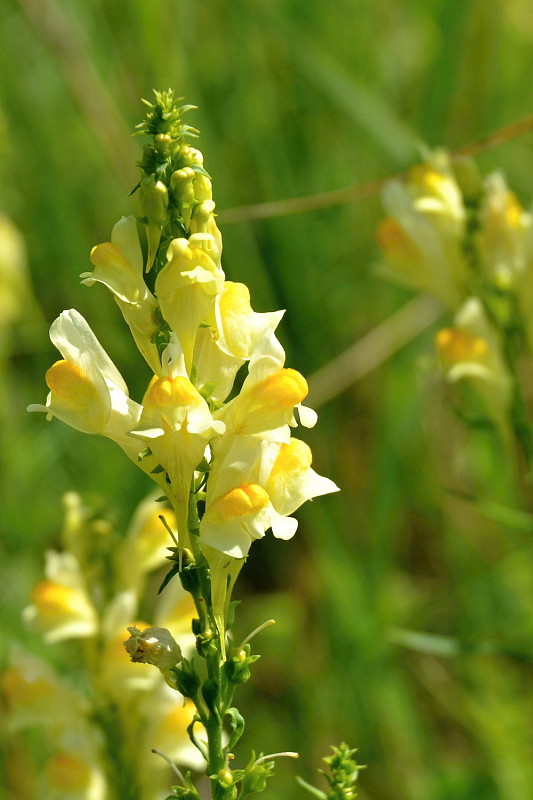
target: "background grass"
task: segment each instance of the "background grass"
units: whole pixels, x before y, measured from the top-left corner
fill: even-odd
[[[26,404],[45,400],[44,370],[56,359],[46,328],[63,308],[76,307],[88,320],[139,399],[148,380],[113,300],[103,289],[79,287],[78,274],[87,269],[89,248],[107,239],[114,220],[137,209],[127,194],[137,180],[135,164],[142,143],[129,134],[143,114],[139,98],[170,86],[200,108],[188,120],[202,131],[200,145],[213,180],[225,246],[224,267],[229,278],[249,284],[255,310],[288,309],[280,330],[290,365],[310,376],[398,310],[411,296],[378,277],[374,229],[380,217],[378,197],[316,211],[232,224],[224,222],[224,209],[327,191],[388,175],[415,163],[419,143],[455,148],[532,112],[528,82],[533,66],[533,12],[527,0],[447,2],[443,0],[336,0],[334,4],[297,0],[4,0],[0,30],[0,148],[1,206],[25,237],[36,303],[26,302],[17,324],[3,330],[0,583],[3,595],[3,633],[27,640],[18,616],[42,567],[42,552],[57,540],[61,522],[60,496],[71,488],[109,504],[110,513],[123,526],[148,482],[112,445],[25,413]],[[516,505],[512,463],[485,431],[466,432],[454,420],[433,378],[432,327],[322,406],[318,428],[309,435],[317,470],[335,479],[343,491],[301,510],[299,535],[288,544],[267,539],[255,544],[238,593],[244,598],[239,627],[244,633],[269,616],[279,621],[257,641],[264,654],[246,691],[248,730],[242,749],[299,749],[301,762],[282,765],[265,798],[303,796],[291,777],[297,771],[309,780],[332,741],[348,740],[368,767],[361,776],[361,797],[376,800],[529,800],[533,796],[532,733],[533,523],[529,517],[504,511]],[[529,205],[533,181],[532,134],[526,134],[480,156],[482,170],[503,168],[520,198]],[[312,385],[318,404],[326,388],[318,376]],[[456,492],[472,494],[477,502],[468,502]]]

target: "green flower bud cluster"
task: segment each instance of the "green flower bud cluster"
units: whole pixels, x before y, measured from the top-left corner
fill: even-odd
[[[352,756],[356,753],[356,749],[350,749],[347,744],[341,743],[338,747],[332,746],[333,751],[332,755],[323,759],[328,766],[328,771],[319,770],[325,777],[330,787],[327,796],[327,800],[351,800],[357,796],[355,785],[362,765],[358,764]]]
[[[203,167],[203,158],[201,153],[187,143],[186,139],[198,136],[198,130],[182,122],[182,115],[196,106],[180,105],[172,90],[164,92],[155,92],[155,103],[144,101],[149,110],[144,121],[137,126],[138,132],[152,136],[152,142],[144,147],[143,156],[139,164],[142,176],[132,193],[140,189],[143,220],[146,225],[148,252],[146,271],[150,270],[154,264],[156,273],[163,267],[166,247],[159,248],[176,237],[185,237],[192,233],[204,230],[212,214],[213,208],[210,177]]]

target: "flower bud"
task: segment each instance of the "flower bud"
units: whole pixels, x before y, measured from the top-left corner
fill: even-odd
[[[195,195],[193,185],[195,174],[194,170],[190,167],[185,167],[175,171],[172,175],[170,183],[174,198],[179,208],[185,229],[188,230],[190,223],[193,206],[195,202]]]
[[[167,153],[172,140],[170,134],[160,133],[156,134],[154,138],[155,148],[161,155],[165,155]]]
[[[153,264],[158,248],[161,236],[161,230],[166,218],[168,203],[168,190],[164,183],[157,181],[151,176],[143,180],[141,185],[142,189],[141,202],[143,213],[146,218],[147,228],[148,254],[146,267],[146,271],[150,270]]]

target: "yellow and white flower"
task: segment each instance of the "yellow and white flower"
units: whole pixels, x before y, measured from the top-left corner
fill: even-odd
[[[41,794],[49,800],[106,800],[108,793],[103,769],[95,760],[94,755],[83,751],[74,751],[69,748],[55,753],[45,763],[41,781]]]
[[[2,694],[7,707],[7,723],[10,730],[18,730],[40,725],[56,729],[64,727],[72,729],[81,724],[90,710],[89,702],[65,681],[58,677],[51,668],[37,657],[16,647],[12,657],[11,664],[1,677]]]
[[[74,638],[86,638],[95,635],[98,628],[98,618],[86,588],[85,581],[77,560],[72,554],[48,551],[46,555],[45,580],[38,582],[32,591],[31,604],[23,610],[23,619],[32,628],[43,634],[45,641],[51,643]]]
[[[388,215],[378,228],[378,240],[387,257],[388,265],[397,277],[415,288],[434,294],[453,308],[457,307],[464,295],[467,275],[467,265],[461,249],[465,230],[465,211],[460,189],[454,177],[446,154],[441,150],[429,155],[426,164],[415,167],[410,171],[406,183],[398,180],[389,181],[385,186],[383,194],[383,204]]]
[[[436,335],[436,345],[446,380],[452,384],[466,379],[475,386],[488,411],[499,417],[507,408],[511,398],[511,387],[510,378],[502,358],[498,339],[487,319],[479,298],[472,297],[465,302],[456,316],[453,327],[442,329]]]
[[[54,417],[83,432],[103,435],[117,442],[135,462],[141,447],[128,433],[136,427],[141,414],[141,406],[130,399],[125,382],[83,317],[76,310],[72,309],[61,313],[50,328],[50,338],[64,358],[56,362],[46,373],[46,381],[50,390],[45,405],[33,404],[27,410],[45,412],[48,420]]]
[[[339,487],[331,480],[318,474],[311,468],[312,458],[311,450],[307,444],[293,437],[288,443],[282,443],[279,447],[276,457],[264,485],[274,509],[282,515],[289,515],[293,513],[305,502],[315,497],[339,491]]]
[[[216,295],[221,291],[224,280],[224,274],[212,256],[217,253],[215,240],[208,234],[199,233],[191,235],[189,239],[182,238],[171,240],[167,252],[167,263],[157,275],[155,286],[155,290],[163,316],[177,336],[183,350],[187,370],[190,376],[193,360],[194,343],[199,326],[207,317]]]
[[[161,519],[161,515],[171,530],[176,530],[176,523],[175,514],[173,510],[156,501],[157,494],[152,494],[138,505],[128,528],[126,535],[117,553],[116,560],[116,568],[121,577],[124,588],[137,585],[138,581],[147,573],[165,564],[169,553],[168,548],[173,544],[166,526]]]
[[[90,257],[95,268],[93,272],[86,272],[81,275],[83,285],[90,286],[97,282],[102,283],[112,292],[139,349],[154,373],[159,373],[160,363],[156,345],[150,340],[157,327],[158,304],[155,298],[149,290],[143,278],[143,257],[137,231],[136,217],[130,216],[121,218],[112,230],[111,241],[98,245],[92,249]]]
[[[170,488],[166,488],[177,514],[177,533],[181,546],[188,546],[188,533],[186,524],[188,499],[195,468],[202,459],[207,443],[215,436],[222,434],[225,430],[225,423],[214,419],[206,401],[191,382],[188,376],[180,344],[174,336],[163,355],[163,376],[154,378],[150,384],[143,400],[143,411],[139,426],[133,433],[148,444],[153,455],[169,476]]]
[[[308,393],[308,387],[305,378],[294,369],[284,368],[285,354],[275,334],[263,338],[257,346],[249,363],[249,371],[238,396],[216,413],[216,417],[225,423],[227,433],[239,433],[279,442],[288,442],[290,437],[290,426],[294,427],[298,424],[295,414],[297,408],[300,423],[306,427],[313,427],[318,417],[314,411],[301,404]]]
[[[283,315],[283,311],[260,313],[254,312],[251,307],[249,290],[244,284],[226,281],[222,290],[216,297],[208,319],[209,327],[204,326],[197,333],[193,360],[195,365],[198,385],[217,403],[223,402],[231,391],[236,374],[240,367],[251,358],[263,339],[271,338]]]
[[[40,793],[49,800],[106,800],[108,793],[102,762],[101,746],[95,728],[87,727],[62,731],[54,742],[55,752],[47,760],[42,771]]]
[[[140,712],[145,717],[146,721],[144,736],[146,743],[146,753],[155,748],[162,752],[178,765],[199,771],[205,769],[205,762],[199,751],[192,743],[187,732],[187,727],[192,721],[196,710],[193,703],[185,700],[180,694],[162,682],[150,696],[141,701]],[[157,762],[152,756],[147,766],[151,770],[159,765],[162,769],[166,767],[165,761],[160,758]],[[203,730],[200,726],[196,726],[195,731],[202,739]]]

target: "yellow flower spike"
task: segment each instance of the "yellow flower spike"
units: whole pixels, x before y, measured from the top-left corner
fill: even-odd
[[[174,334],[163,355],[163,369],[166,374],[162,377],[152,379],[144,399],[144,407],[139,426],[132,434],[146,441],[154,457],[170,477],[170,486],[164,488],[176,512],[177,535],[180,547],[190,548],[187,526],[189,493],[195,468],[202,459],[207,443],[214,437],[226,431],[224,423],[214,418],[205,399],[200,395],[187,376],[182,349]]]

